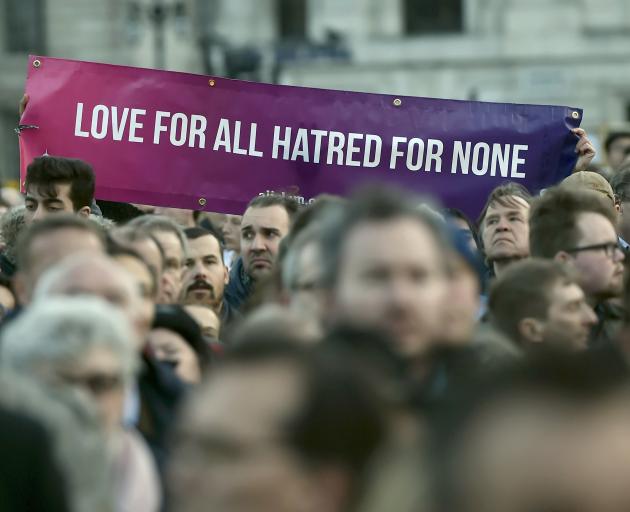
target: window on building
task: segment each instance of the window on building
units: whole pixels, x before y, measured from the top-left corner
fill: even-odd
[[[8,52],[21,52],[44,53],[45,30],[44,23],[44,0],[4,0],[5,4],[5,46]]]
[[[405,18],[404,21],[407,33],[417,35],[455,32],[459,32],[463,31],[463,0],[404,0],[405,4],[404,14]]]
[[[307,0],[277,0],[276,4],[277,12],[278,28],[279,38],[284,39],[301,40],[306,39],[307,2]]]

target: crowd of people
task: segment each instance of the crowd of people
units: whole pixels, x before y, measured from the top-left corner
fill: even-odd
[[[493,190],[476,222],[457,209],[437,207],[406,191],[380,186],[360,189],[350,198],[323,195],[306,207],[286,195],[264,194],[253,198],[241,216],[94,200],[96,175],[88,162],[50,155],[35,158],[27,167],[24,199],[5,193],[2,198],[0,273],[0,510],[99,512],[481,512],[627,512],[630,503],[630,347],[630,287],[623,274],[630,238],[630,133],[612,133],[605,144],[609,168],[593,167],[594,149],[583,130],[577,130],[577,168],[567,179],[535,196],[518,183],[504,183]]]

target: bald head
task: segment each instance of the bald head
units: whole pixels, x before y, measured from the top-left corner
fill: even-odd
[[[150,326],[143,317],[142,313],[140,293],[132,275],[122,266],[110,258],[104,255],[89,255],[81,254],[69,257],[46,272],[41,278],[35,289],[34,296],[35,301],[44,300],[49,297],[85,295],[100,297],[120,309],[128,316],[140,339],[144,340]]]

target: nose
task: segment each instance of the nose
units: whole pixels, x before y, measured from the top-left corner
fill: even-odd
[[[507,231],[509,228],[509,224],[506,219],[507,218],[501,217],[500,217],[496,224],[495,229],[497,231]]]
[[[251,250],[256,251],[264,251],[266,247],[265,246],[263,238],[260,234],[256,234],[253,239],[251,245]]]
[[[195,278],[200,277],[205,277],[206,274],[204,266],[200,260],[199,260],[197,261],[196,261],[194,266],[193,269],[193,274]]]
[[[594,326],[598,322],[598,318],[593,310],[590,305],[584,303],[583,310],[583,320],[584,324],[590,326]]]
[[[615,248],[614,257],[614,261],[619,262],[623,262],[625,259],[626,255],[624,251],[618,246]]]

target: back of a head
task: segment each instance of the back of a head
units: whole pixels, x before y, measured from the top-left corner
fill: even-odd
[[[590,171],[581,171],[572,174],[563,180],[560,184],[561,187],[565,187],[573,189],[594,191],[600,194],[614,205],[615,205],[615,195],[612,187],[608,180],[598,173]]]
[[[401,219],[411,219],[416,221],[431,233],[439,251],[444,251],[449,247],[446,235],[444,223],[435,215],[420,207],[421,203],[419,198],[410,195],[400,189],[388,187],[366,187],[353,196],[344,209],[336,212],[327,218],[322,239],[322,253],[324,274],[322,280],[324,285],[332,288],[336,282],[340,266],[345,241],[350,233],[358,226],[365,223],[385,223]]]
[[[73,208],[76,212],[83,207],[92,205],[95,188],[95,176],[92,167],[82,160],[50,156],[42,156],[34,159],[27,168],[25,183],[25,187],[27,191],[34,186],[43,196],[52,197],[56,196],[55,186],[61,184],[70,184],[69,196],[73,204]]]
[[[528,317],[540,319],[546,319],[550,303],[549,295],[553,286],[558,283],[576,283],[576,277],[565,264],[553,261],[533,258],[529,260],[518,262],[509,267],[494,283],[490,291],[488,306],[492,324],[516,343],[522,342],[518,326],[521,320]]]
[[[560,186],[549,189],[533,203],[530,218],[530,248],[532,257],[553,258],[558,252],[568,250],[575,247],[581,234],[577,225],[579,215],[583,213],[595,213],[604,216],[615,226],[616,220],[616,213],[613,206],[599,193],[589,190],[576,189]]]

